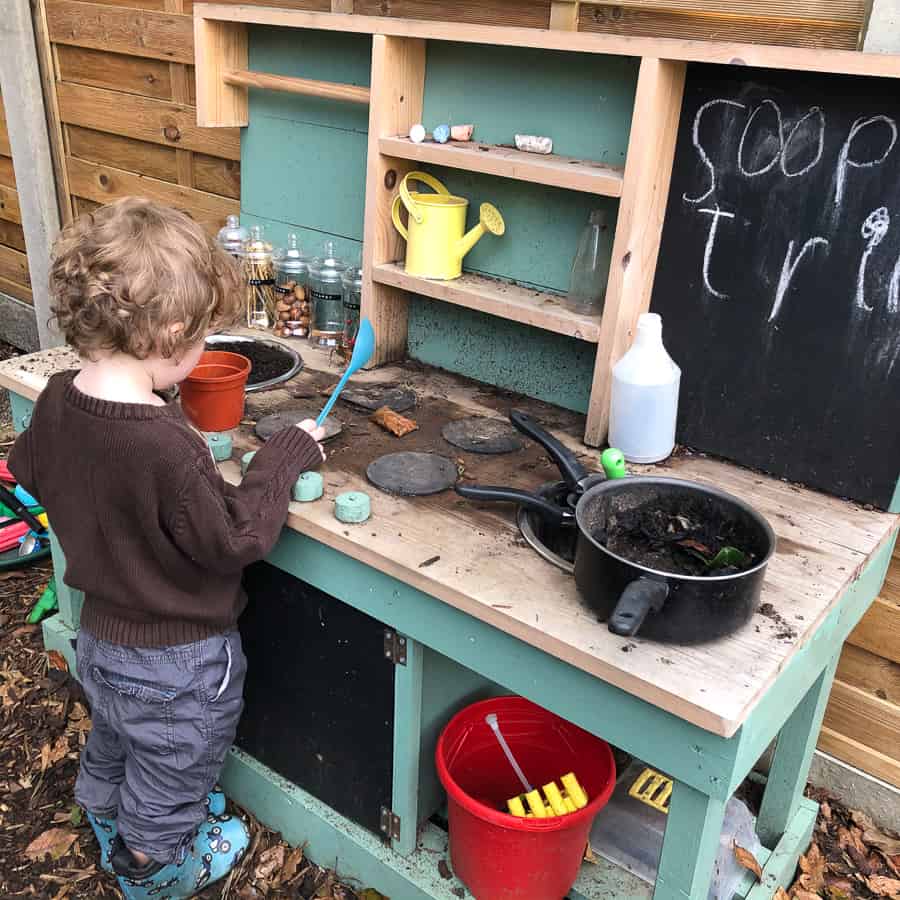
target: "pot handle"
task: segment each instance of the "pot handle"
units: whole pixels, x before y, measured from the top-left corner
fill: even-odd
[[[457,485],[455,487],[456,493],[468,499],[478,501],[496,501],[513,503],[536,511],[547,521],[557,525],[574,525],[574,514],[569,510],[565,510],[554,504],[536,495],[523,490],[505,487],[472,485]]]
[[[631,637],[637,634],[649,612],[657,613],[662,609],[669,595],[669,586],[666,582],[644,577],[640,577],[627,585],[621,595],[608,623],[608,629],[614,634],[625,637]]]
[[[433,176],[427,173],[419,171],[413,171],[404,176],[400,183],[399,195],[410,216],[420,225],[424,219],[411,195],[408,186],[408,181],[415,181],[429,186],[439,194],[449,195],[449,191],[446,186]]]
[[[532,418],[520,410],[512,410],[509,414],[510,421],[516,429],[531,438],[544,447],[558,467],[568,486],[573,490],[580,491],[582,487],[582,482],[589,474],[587,470],[578,460],[574,453],[551,434],[543,428]]]
[[[404,239],[408,242],[408,233],[407,229],[403,224],[400,218],[400,208],[401,198],[398,194],[394,199],[392,206],[391,215],[394,226]]]

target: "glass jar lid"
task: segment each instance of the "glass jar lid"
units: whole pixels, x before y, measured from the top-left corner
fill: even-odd
[[[267,262],[271,260],[273,250],[272,245],[265,240],[262,233],[262,226],[258,225],[251,226],[249,237],[244,246],[244,252],[248,259],[254,261]]]
[[[346,263],[336,255],[333,241],[325,241],[322,246],[320,255],[309,262],[309,271],[310,277],[322,283],[335,284],[340,284],[342,274],[346,268]]]
[[[274,262],[277,269],[283,273],[302,274],[307,270],[307,260],[303,253],[296,233],[292,233],[288,235],[286,246],[279,248],[274,255]]]
[[[345,290],[352,290],[358,293],[362,290],[362,278],[361,249],[355,256],[352,263],[349,264],[342,274],[342,283]]]
[[[249,237],[249,232],[247,228],[241,225],[238,215],[229,215],[226,220],[226,224],[219,230],[217,237],[218,244],[224,249],[230,253],[235,254],[242,254],[244,251],[244,246]]]

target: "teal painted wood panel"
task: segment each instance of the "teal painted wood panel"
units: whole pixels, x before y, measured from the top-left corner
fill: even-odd
[[[587,410],[597,346],[470,310],[416,296],[410,301],[408,349],[411,357],[453,372],[580,412]]]
[[[249,63],[251,70],[287,76],[350,84],[369,87],[371,68],[371,36],[345,33],[258,26],[250,29],[249,50]],[[318,98],[252,89],[250,93],[251,108],[258,114],[286,120],[368,133],[368,107],[358,104],[336,102]]]
[[[442,122],[476,124],[475,138],[488,143],[513,144],[515,133],[550,135],[554,140],[555,153],[598,160],[613,165],[624,165],[639,65],[638,59],[507,47],[491,47],[431,41],[427,49],[427,66],[423,121],[429,131]]]

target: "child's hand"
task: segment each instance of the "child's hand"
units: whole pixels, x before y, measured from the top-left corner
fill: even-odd
[[[324,439],[325,433],[324,427],[317,426],[315,420],[311,419],[307,419],[298,423],[297,426],[311,435],[319,444],[319,450],[324,461],[326,454],[320,442]]]

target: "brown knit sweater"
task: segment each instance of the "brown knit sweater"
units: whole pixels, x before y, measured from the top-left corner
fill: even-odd
[[[64,583],[86,594],[81,626],[100,639],[137,647],[173,646],[198,640],[233,628],[247,601],[241,587],[242,568],[270,553],[286,520],[291,488],[301,472],[319,465],[322,457],[311,435],[293,426],[274,436],[255,456],[240,487],[224,482],[203,439],[188,424],[177,405],[156,406],[105,401],[81,393],[73,383],[75,372],[53,376],[37,402],[29,429],[18,438],[8,461],[18,481],[43,504],[68,560]]]

